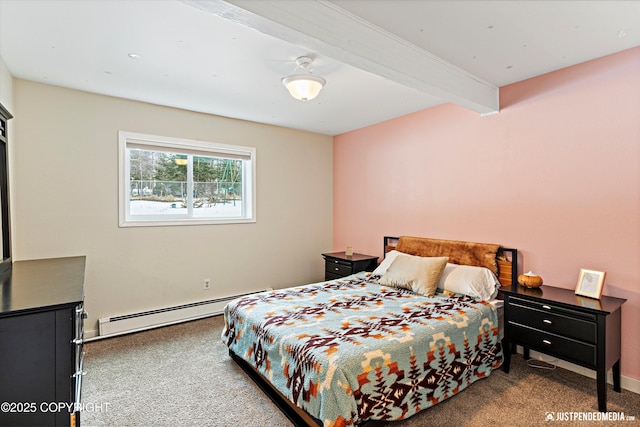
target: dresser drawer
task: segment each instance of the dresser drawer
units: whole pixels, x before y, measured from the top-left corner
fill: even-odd
[[[565,310],[561,310],[554,306],[545,305],[538,308],[534,308],[529,304],[525,306],[517,303],[511,300],[509,306],[510,313],[509,318],[511,322],[540,330],[544,332],[548,332],[574,339],[584,341],[595,345],[597,337],[597,322],[585,319],[583,315],[579,317],[569,313]]]
[[[590,367],[596,367],[596,346],[591,344],[586,343],[567,338],[551,333],[528,327],[515,324],[509,321],[509,339],[527,347],[551,354],[572,361],[580,362]]]

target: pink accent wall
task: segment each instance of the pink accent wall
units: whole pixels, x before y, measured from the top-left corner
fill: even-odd
[[[383,235],[407,235],[493,243],[516,248],[521,252],[521,269],[535,271],[551,286],[575,289],[580,268],[607,271],[604,294],[628,299],[622,310],[623,353],[621,367],[624,376],[640,380],[640,163],[640,47],[625,51],[501,88],[501,113],[485,117],[452,104],[443,105],[337,136],[334,140],[334,250],[343,250],[349,244],[356,252],[381,256]]]

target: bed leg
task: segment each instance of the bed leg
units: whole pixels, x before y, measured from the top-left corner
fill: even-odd
[[[509,373],[510,360],[512,351],[512,348],[508,340],[503,338],[501,342],[503,350],[503,358],[504,356],[503,364],[502,368],[505,373]]]

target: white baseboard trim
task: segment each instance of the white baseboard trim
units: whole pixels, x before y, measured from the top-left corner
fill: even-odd
[[[546,362],[568,370],[591,378],[596,379],[596,371],[568,362],[561,360],[545,354],[530,350],[530,358]],[[635,379],[621,375],[620,384],[621,388],[635,393],[640,394],[640,380]],[[608,372],[607,377],[608,384],[613,384],[612,372]],[[523,354],[522,347],[518,346],[517,350],[519,354]]]

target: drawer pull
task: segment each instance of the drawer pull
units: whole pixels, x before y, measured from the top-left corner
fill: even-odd
[[[551,345],[551,341],[545,339],[541,341],[543,342],[543,343],[547,345]]]
[[[542,305],[542,308],[549,310],[551,309],[551,307],[547,305]]]
[[[552,321],[547,319],[543,319],[543,323],[551,325],[552,323]]]
[[[339,271],[339,268],[337,267],[333,269],[336,271]]]
[[[335,262],[336,264],[340,262],[336,260],[334,260],[334,264]]]

